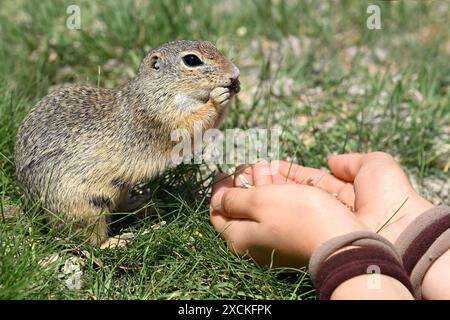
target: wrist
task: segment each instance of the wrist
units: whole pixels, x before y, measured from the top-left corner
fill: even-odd
[[[417,193],[416,193],[411,196],[411,202],[409,210],[411,215],[416,217],[434,206],[433,204],[419,194]]]
[[[404,197],[408,199],[404,204],[400,210],[399,210],[388,224],[380,230],[379,234],[387,238],[393,243],[395,242],[401,233],[405,230],[408,225],[424,212],[433,207],[434,205],[414,191],[408,195]],[[388,219],[391,217],[385,217],[385,220]]]
[[[440,205],[427,210],[418,216],[414,221],[410,223],[398,238],[395,245],[399,254],[402,258],[404,268],[410,277],[415,293],[418,298],[422,298],[422,292],[424,281],[427,294],[426,299],[433,299],[445,297],[450,297],[447,281],[449,268],[450,264],[450,255],[448,252],[450,249],[450,207],[444,205]]]
[[[400,257],[392,244],[386,239],[370,231],[358,231],[331,239],[319,248],[310,259],[309,270],[312,279],[321,299],[339,298],[342,291],[338,290],[336,295],[332,295],[338,287],[344,288],[342,298],[349,299],[389,299],[412,299],[413,288],[407,274],[402,265]],[[382,289],[377,291],[373,289]]]
[[[422,284],[422,294],[423,298],[428,300],[437,299],[450,299],[450,286],[447,281],[444,280],[449,278],[450,262],[450,248],[434,262],[425,275]]]
[[[398,213],[399,216],[403,217],[404,220],[408,222],[408,224],[421,214],[427,210],[435,206],[419,194],[413,190],[410,193],[406,194],[405,199],[406,201]]]
[[[354,277],[344,282],[336,288],[331,296],[331,300],[378,300],[413,300],[414,298],[407,288],[398,280],[389,276],[382,274],[367,274]]]
[[[324,228],[321,232],[317,232],[317,238],[311,252],[311,256],[313,252],[319,248],[323,244],[331,239],[348,234],[355,232],[362,231],[370,231],[367,227],[358,221],[352,214],[352,219],[341,219],[338,221],[334,221],[334,223],[327,222],[328,228]],[[340,251],[351,249],[354,246],[346,246],[339,250]]]

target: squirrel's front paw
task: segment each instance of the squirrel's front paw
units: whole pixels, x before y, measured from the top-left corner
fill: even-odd
[[[223,87],[217,87],[210,92],[210,99],[215,106],[218,107],[222,108],[226,106],[229,103],[230,99],[230,92],[229,88]]]

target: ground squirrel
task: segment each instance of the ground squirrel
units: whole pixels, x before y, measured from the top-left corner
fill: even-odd
[[[220,126],[229,100],[239,91],[239,69],[220,53],[211,42],[181,40],[167,43],[149,52],[142,61],[136,76],[125,84],[115,89],[95,88],[83,86],[62,89],[45,96],[27,115],[17,133],[14,155],[17,177],[27,194],[42,201],[44,207],[50,212],[49,221],[54,227],[61,227],[75,220],[76,230],[93,244],[99,244],[107,238],[108,232],[106,213],[119,211],[130,188],[140,181],[151,178],[160,173],[170,164],[170,153],[175,142],[171,142],[171,131],[180,128],[192,130],[194,122],[200,122],[204,130]]]

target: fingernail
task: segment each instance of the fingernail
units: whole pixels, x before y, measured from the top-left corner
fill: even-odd
[[[220,211],[221,207],[221,203],[219,203],[215,205],[211,205],[210,208],[212,208],[213,211]]]
[[[216,214],[221,212],[221,207],[220,205],[214,206],[210,205],[209,210],[210,215],[212,215],[213,213],[217,213]]]

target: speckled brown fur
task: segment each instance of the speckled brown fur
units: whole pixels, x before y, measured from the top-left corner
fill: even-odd
[[[99,244],[107,238],[108,231],[105,213],[117,210],[122,203],[130,187],[143,180],[149,179],[162,172],[170,163],[170,152],[173,146],[170,136],[171,131],[178,128],[191,129],[195,121],[201,121],[204,129],[219,126],[229,100],[235,93],[226,88],[240,75],[238,69],[209,42],[180,40],[167,43],[149,53],[143,60],[136,76],[127,83],[115,89],[83,87],[65,88],[45,96],[28,114],[18,131],[15,148],[16,175],[28,195],[41,200],[49,213],[50,222],[57,228],[75,220],[79,232],[93,244]],[[188,67],[182,57],[189,53],[197,55],[203,62],[202,66]]]

